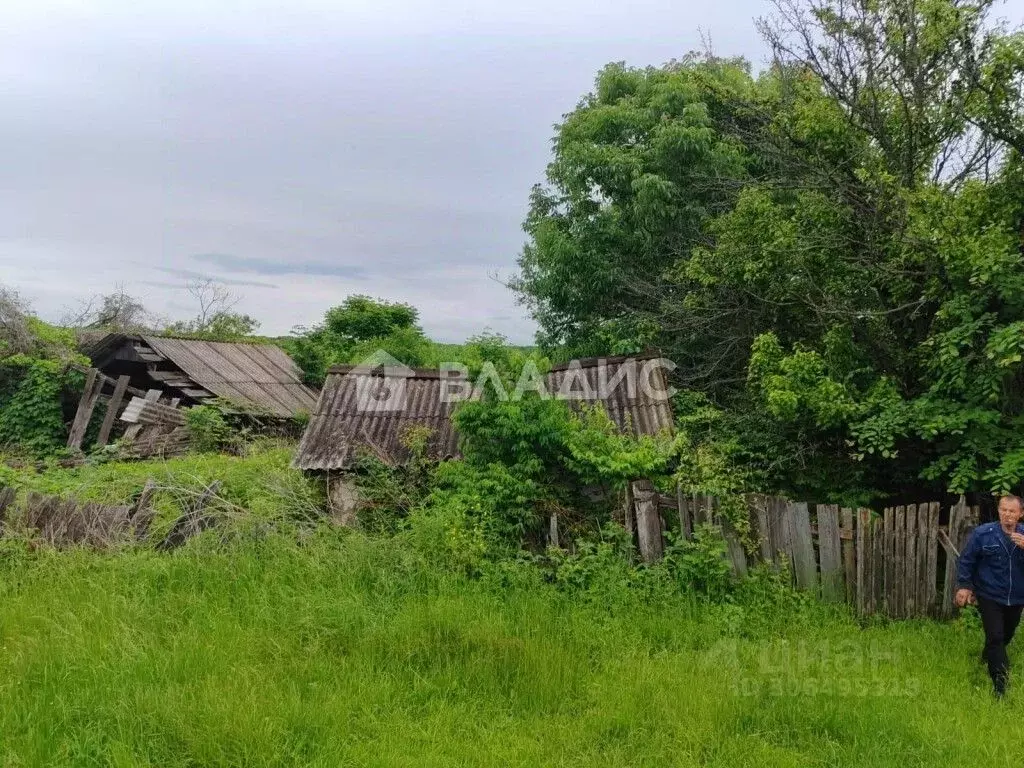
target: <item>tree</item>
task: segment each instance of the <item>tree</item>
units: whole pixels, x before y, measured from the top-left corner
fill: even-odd
[[[292,346],[292,357],[303,371],[308,382],[318,386],[322,383],[330,366],[335,364],[361,361],[377,350],[382,350],[410,366],[425,365],[430,354],[430,343],[417,323],[419,311],[407,304],[374,299],[361,295],[349,296],[341,305],[328,309],[322,323],[311,329],[296,329],[296,338]]]
[[[166,328],[166,333],[197,338],[228,341],[239,339],[253,335],[260,325],[256,319],[248,315],[231,311],[241,302],[241,297],[234,294],[223,284],[211,278],[188,280],[185,289],[198,306],[196,316],[188,321],[180,321],[173,323]]]
[[[656,70],[604,69],[595,89],[560,126],[547,186],[534,191],[517,287],[541,325],[543,342],[602,354],[653,343],[680,363],[677,383],[688,388],[686,423],[706,440],[729,441],[731,457],[747,460],[758,489],[859,501],[913,487],[932,491],[1015,487],[1023,480],[1024,340],[1024,172],[1017,144],[1023,65],[1021,40],[989,24],[987,0],[779,0],[776,16],[761,25],[776,54],[774,66],[755,80],[736,62],[693,58]]]
[[[62,325],[70,328],[103,330],[113,332],[131,333],[151,329],[159,324],[159,320],[147,310],[143,302],[127,293],[124,285],[119,285],[109,294],[96,295],[80,303],[76,310],[67,312],[61,321]]]

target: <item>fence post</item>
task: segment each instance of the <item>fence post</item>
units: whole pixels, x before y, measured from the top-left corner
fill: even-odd
[[[643,479],[632,482],[638,541],[641,556],[645,563],[651,563],[660,559],[663,553],[662,530],[660,516],[657,508],[656,497],[656,492],[650,480]]]

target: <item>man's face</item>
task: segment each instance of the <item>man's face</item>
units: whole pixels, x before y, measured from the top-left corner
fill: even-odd
[[[1002,499],[999,503],[998,511],[1001,524],[1006,527],[1016,526],[1022,516],[1022,511],[1020,505],[1017,501],[1010,499]]]

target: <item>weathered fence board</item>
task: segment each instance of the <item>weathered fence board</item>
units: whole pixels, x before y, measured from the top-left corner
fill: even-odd
[[[940,511],[940,504],[936,502],[931,502],[928,508],[928,522],[925,541],[926,550],[924,584],[924,602],[933,613],[937,609],[938,551],[938,535]]]
[[[855,603],[855,593],[857,582],[856,557],[854,535],[854,519],[853,510],[849,508],[842,508],[841,515],[842,554],[844,574],[845,594],[846,601],[851,605]]]
[[[788,518],[791,522],[791,530],[793,549],[793,567],[796,578],[797,586],[808,591],[816,591],[818,585],[817,570],[810,523],[809,511],[807,503],[801,502],[792,505]]]
[[[830,601],[839,601],[844,599],[843,566],[841,555],[841,544],[838,506],[833,505],[817,505],[818,546],[821,577],[821,587],[823,599]]]
[[[706,521],[719,527],[726,544],[725,556],[735,573],[745,574],[753,559],[778,569],[786,562],[796,587],[820,594],[824,600],[849,602],[860,615],[883,614],[895,619],[953,614],[952,602],[959,550],[981,515],[978,506],[968,508],[962,499],[950,509],[948,525],[941,525],[942,507],[937,501],[885,508],[880,515],[863,508],[854,510],[830,504],[815,505],[813,519],[808,504],[752,493],[746,500],[751,536],[746,550],[736,528],[717,511],[718,499],[706,495],[691,496],[677,491],[649,504],[659,523],[647,522],[660,536],[664,529],[659,510],[677,510],[681,532]],[[632,483],[627,493],[626,523],[632,517],[639,543],[643,496]]]

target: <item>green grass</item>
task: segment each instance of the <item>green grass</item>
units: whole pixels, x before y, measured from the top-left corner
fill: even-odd
[[[290,467],[295,445],[286,441],[266,440],[251,445],[248,456],[240,457],[218,454],[190,454],[175,458],[132,462],[92,462],[76,467],[44,466],[41,471],[31,462],[17,469],[0,462],[0,486],[12,486],[23,495],[30,491],[116,505],[131,504],[150,478],[160,487],[153,502],[160,514],[156,528],[168,525],[202,490],[215,481],[221,481],[219,495],[230,507],[264,520],[315,516],[323,505],[322,486],[303,477],[302,473]]]
[[[281,537],[240,541],[218,549],[201,540],[171,556],[138,550],[118,554],[26,552],[8,543],[0,556],[0,765],[302,766],[897,766],[1010,765],[1019,760],[1023,695],[994,703],[977,657],[981,635],[971,621],[860,626],[842,609],[788,603],[772,609],[751,602],[704,606],[677,595],[566,595],[541,582],[530,568],[507,568],[475,581],[445,573],[424,562],[399,540],[374,540],[322,530],[293,543]]]

